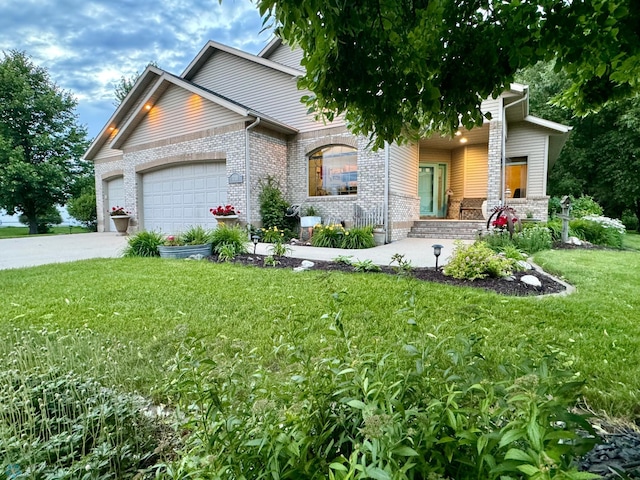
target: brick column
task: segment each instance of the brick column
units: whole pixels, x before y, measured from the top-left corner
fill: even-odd
[[[487,207],[488,211],[499,204],[501,196],[501,178],[502,156],[502,121],[491,121],[490,123],[487,166],[488,170],[487,201]]]

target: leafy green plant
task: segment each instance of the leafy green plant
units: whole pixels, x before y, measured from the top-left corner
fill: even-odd
[[[310,205],[306,207],[304,213],[305,216],[310,216],[314,217],[319,216],[319,212],[317,210],[313,205]]]
[[[483,362],[482,341],[476,337],[463,337],[447,342],[417,339],[409,344],[396,343],[380,347],[376,344],[358,344],[348,331],[340,310],[323,316],[333,320],[325,336],[331,339],[321,351],[309,351],[301,345],[298,331],[283,335],[273,347],[278,353],[275,368],[265,368],[248,347],[211,356],[205,345],[185,345],[170,368],[175,374],[178,399],[187,415],[182,427],[189,432],[181,461],[169,466],[181,478],[216,478],[220,471],[227,478],[287,478],[305,480],[324,478],[347,480],[359,478],[394,479],[496,479],[500,478],[589,479],[597,476],[578,472],[574,460],[592,447],[596,440],[576,434],[578,428],[594,433],[585,416],[571,413],[583,385],[552,356],[536,362],[526,359],[520,364],[502,363],[497,378],[488,382],[485,374],[492,369]]]
[[[273,255],[269,255],[264,257],[263,261],[263,265],[265,266],[269,266],[274,267],[280,263]]]
[[[62,218],[60,214],[56,207],[52,205],[43,212],[38,215],[37,220],[37,234],[45,234],[50,232],[53,225],[57,225],[62,223]],[[26,214],[21,214],[18,218],[19,222],[25,225],[29,225],[29,219]]]
[[[362,249],[375,247],[375,243],[373,233],[373,226],[366,226],[364,227],[355,227],[345,231],[340,244],[340,248],[351,249]]]
[[[220,225],[210,233],[209,238],[212,244],[213,251],[219,255],[224,248],[226,258],[231,255],[232,258],[240,254],[248,253],[247,242],[247,231],[238,226],[232,226]]]
[[[382,268],[369,259],[359,260],[352,263],[354,270],[358,272],[380,272]]]
[[[541,223],[540,226],[549,229],[553,242],[561,241],[562,235],[562,220],[556,217],[551,219],[545,223]]]
[[[154,451],[159,447],[160,431],[149,416],[144,415],[146,404],[142,398],[105,388],[92,378],[83,378],[72,372],[65,372],[53,367],[48,369],[35,368],[29,371],[11,369],[0,371],[0,470],[17,469],[26,476],[19,478],[130,478],[154,464],[157,459]]]
[[[350,266],[352,265],[353,261],[353,256],[349,255],[339,255],[333,259],[333,261],[339,264]]]
[[[469,245],[465,245],[457,241],[454,251],[448,263],[443,270],[444,274],[455,278],[472,280],[489,276],[492,277],[501,277],[509,275],[513,272],[515,262],[511,259],[503,257],[492,250],[485,242],[479,241]]]
[[[271,253],[274,257],[280,257],[285,255],[291,252],[291,247],[279,240],[269,246],[268,248]]]
[[[333,224],[331,225],[317,225],[313,230],[313,234],[311,238],[311,242],[312,246],[317,247],[338,248],[342,243],[345,232],[344,227],[340,224]]]
[[[218,262],[228,262],[234,259],[237,255],[235,249],[233,245],[227,244],[223,244],[219,246],[218,252]]]
[[[281,231],[277,226],[273,226],[268,228],[261,228],[259,234],[261,238],[262,242],[269,243],[274,243],[278,241],[282,241],[285,237],[285,233],[282,229]]]
[[[89,188],[78,196],[70,199],[67,203],[67,209],[70,215],[81,223],[86,228],[91,231],[96,231],[97,227],[97,218],[96,201],[95,188]]]
[[[603,209],[598,202],[593,199],[593,197],[587,195],[583,195],[577,198],[570,196],[571,202],[571,216],[574,218],[581,218],[587,215],[603,215]]]
[[[632,230],[640,231],[640,223],[638,219],[638,216],[634,214],[631,210],[625,210],[622,214],[621,219],[622,223],[623,223],[628,231],[634,231]]]
[[[530,254],[536,253],[540,251],[550,249],[552,245],[552,234],[551,230],[543,226],[535,225],[523,229],[519,232],[515,233],[513,237],[513,241],[516,247]]]
[[[605,246],[615,248],[622,248],[622,234],[615,228],[609,228],[603,224],[586,218],[580,218],[569,221],[571,233],[581,239],[597,245]]]
[[[390,265],[394,268],[397,274],[402,275],[406,275],[410,274],[413,270],[410,260],[405,260],[405,255],[397,253],[392,256]],[[397,266],[392,264],[397,263]]]
[[[207,230],[200,225],[189,227],[185,232],[180,235],[181,240],[183,241],[185,245],[201,245],[205,244],[210,243],[212,234],[212,232]]]
[[[291,237],[289,232],[293,231],[295,221],[293,217],[287,217],[286,213],[290,205],[285,199],[278,181],[274,176],[268,176],[259,181],[260,191],[258,198],[260,207],[259,208],[263,226],[265,228],[277,227],[280,231],[284,232],[287,240]]]
[[[485,232],[478,236],[477,241],[481,241],[487,244],[490,248],[496,252],[501,252],[506,248],[510,246],[515,246],[515,242],[511,234],[507,231],[500,229],[496,229],[489,231]]]
[[[159,256],[158,246],[163,245],[165,241],[164,235],[158,232],[152,231],[141,231],[129,237],[127,241],[127,245],[124,250],[123,255],[125,257],[154,257]]]

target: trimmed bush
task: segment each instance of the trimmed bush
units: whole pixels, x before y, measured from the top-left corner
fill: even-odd
[[[443,270],[444,274],[459,279],[464,279],[471,280],[485,278],[488,276],[498,278],[512,274],[515,265],[515,261],[500,255],[495,252],[483,241],[478,241],[469,245],[465,245],[458,241],[453,253],[448,263]]]
[[[92,189],[74,198],[72,198],[68,201],[67,206],[68,213],[77,220],[86,228],[91,231],[96,231],[97,227],[97,222],[96,199],[95,193]]]
[[[263,227],[267,229],[275,226],[281,231],[285,233],[287,240],[292,237],[292,232],[295,226],[295,218],[286,216],[290,204],[286,201],[276,178],[270,175],[259,181],[261,190],[258,197],[260,207],[259,209]]]

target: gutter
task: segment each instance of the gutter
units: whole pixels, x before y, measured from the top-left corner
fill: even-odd
[[[390,242],[389,216],[389,180],[390,158],[390,154],[389,143],[385,140],[384,149],[384,188],[383,211],[383,217],[385,232],[386,241]]]
[[[502,134],[501,157],[501,189],[499,197],[501,205],[506,205],[506,198],[504,198],[506,186],[506,135],[507,131],[506,124],[507,124],[506,117],[506,110],[508,108],[521,103],[528,99],[528,86],[524,90],[524,96],[520,99],[510,104],[503,106],[502,117]]]
[[[259,125],[261,121],[261,117],[256,117],[256,120],[245,128],[245,177],[246,193],[246,222],[248,227],[251,223],[251,197],[250,156],[250,138],[249,131],[253,129]]]

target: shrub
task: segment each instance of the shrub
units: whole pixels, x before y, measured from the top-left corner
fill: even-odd
[[[68,213],[90,231],[96,231],[97,227],[96,195],[92,188],[77,197],[70,199],[67,204]]]
[[[465,245],[458,241],[453,253],[448,263],[443,270],[444,274],[455,278],[472,280],[482,278],[489,276],[494,277],[501,277],[509,275],[513,272],[515,262],[496,253],[483,241],[478,241],[469,245]]]
[[[541,223],[540,226],[545,227],[549,229],[553,242],[561,241],[562,235],[562,220],[558,217],[551,219],[545,223]]]
[[[553,240],[551,230],[543,226],[537,225],[525,228],[521,231],[513,235],[513,240],[516,247],[530,254],[549,249],[551,248]]]
[[[125,257],[155,257],[159,256],[158,246],[163,245],[165,241],[164,235],[158,232],[152,231],[142,231],[133,235],[128,238],[128,243],[124,250],[123,255]]]
[[[624,225],[628,231],[634,231],[632,230],[640,231],[640,223],[636,214],[635,214],[630,210],[625,210],[622,215],[621,220]]]
[[[248,252],[247,245],[247,234],[246,230],[238,226],[231,226],[219,225],[209,236],[212,246],[213,251],[218,254],[222,253],[226,260],[234,257],[239,254],[243,254]]]
[[[285,232],[281,230],[276,226],[272,226],[272,227],[260,229],[259,235],[260,235],[262,242],[267,243],[273,243],[281,241],[285,238]]]
[[[481,234],[477,239],[487,244],[490,248],[496,252],[500,252],[509,246],[514,246],[514,241],[511,236],[511,234],[507,231],[499,229],[494,229],[494,230]]]
[[[311,238],[311,244],[315,247],[339,248],[341,244],[346,230],[339,224],[334,224],[332,225],[317,225],[313,230],[313,234]]]
[[[602,225],[604,228],[617,230],[616,231],[621,234],[626,233],[626,228],[620,220],[598,215],[587,215],[581,218],[595,222]]]
[[[604,246],[615,248],[622,248],[622,234],[615,228],[609,228],[598,222],[584,218],[576,219],[570,221],[570,225],[571,233],[581,239],[594,244]]]
[[[548,208],[548,212],[549,218],[554,218],[561,213],[562,209],[561,204],[561,198],[559,197],[554,197],[556,196],[549,198]]]
[[[187,445],[181,463],[170,466],[178,478],[228,478],[253,480],[271,478],[310,480],[322,478],[341,480],[360,478],[393,479],[452,479],[461,480],[505,478],[596,478],[578,473],[575,460],[593,447],[596,438],[577,435],[578,428],[594,433],[585,416],[569,411],[576,404],[582,385],[557,361],[548,357],[537,363],[530,360],[521,365],[503,364],[491,374],[498,380],[485,381],[488,368],[478,338],[445,341],[417,340],[411,344],[357,345],[346,331],[340,313],[334,313],[325,348],[308,353],[295,338],[282,340],[277,344],[278,360],[273,371],[260,365],[249,347],[230,354],[220,352],[212,358],[206,346],[185,346],[172,368],[176,372],[180,403],[184,406]]]
[[[577,198],[571,196],[571,216],[574,218],[581,218],[587,215],[603,215],[603,209],[591,196],[583,195]]]
[[[37,368],[30,371],[11,369],[0,371],[0,469],[3,473],[17,469],[25,475],[8,478],[131,478],[153,464],[159,437],[157,429],[150,418],[143,413],[146,405],[143,399],[105,388],[95,380],[81,377],[72,372],[62,372],[54,368],[43,370]]]
[[[276,178],[268,175],[265,179],[261,179],[259,183],[261,190],[258,197],[260,206],[260,211],[263,227],[268,229],[275,226],[281,231],[285,232],[287,239],[291,238],[291,232],[294,228],[295,221],[293,217],[287,217],[287,211],[289,207],[289,203],[285,200],[279,184]]]
[[[375,243],[373,235],[373,226],[367,226],[365,227],[358,227],[352,228],[346,231],[345,232],[340,245],[341,248],[350,249],[360,249],[371,248],[375,246]]]

